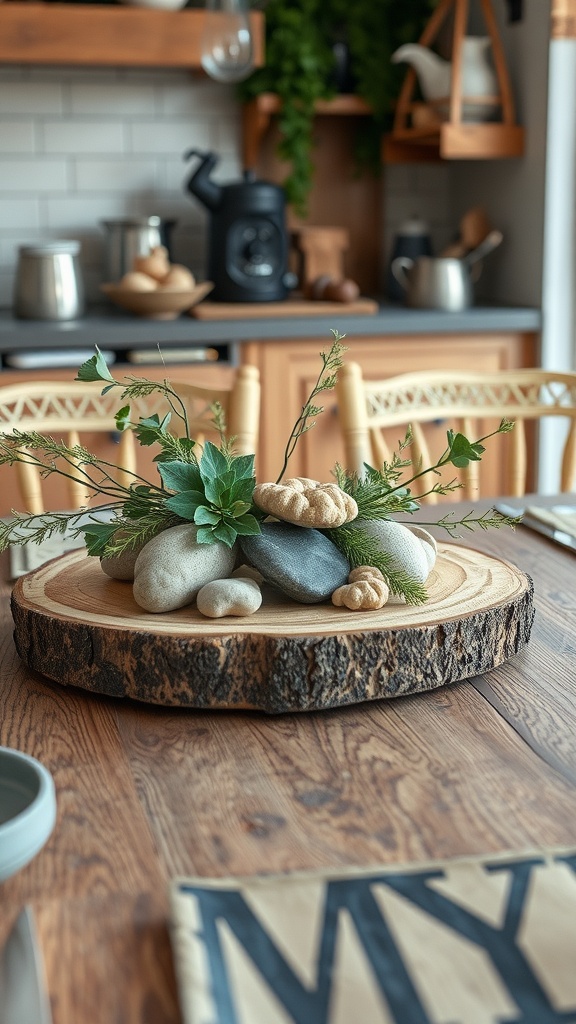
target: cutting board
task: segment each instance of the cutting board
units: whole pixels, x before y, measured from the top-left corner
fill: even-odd
[[[280,302],[224,303],[205,301],[195,306],[189,311],[191,316],[202,320],[243,319],[273,317],[300,317],[319,316],[370,315],[378,312],[379,306],[375,300],[361,297],[354,301],[345,303],[340,302],[314,301],[296,297],[290,297]]]
[[[110,579],[84,550],[69,553],[18,579],[12,597],[16,647],[24,663],[58,683],[113,696],[184,708],[255,709],[273,713],[326,709],[363,701],[425,691],[484,672],[513,656],[528,642],[533,616],[533,591],[531,579],[510,563],[452,543],[439,546],[439,557],[427,583],[428,599],[424,605],[389,604],[379,611],[353,612],[329,604],[300,605],[271,588],[264,588],[262,607],[253,616],[207,619],[193,605],[161,616],[144,612],[133,600],[131,584]]]

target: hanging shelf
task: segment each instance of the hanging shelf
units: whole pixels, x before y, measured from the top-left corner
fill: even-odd
[[[4,2],[0,1],[0,63],[94,66],[200,68],[201,39],[206,13],[203,9],[184,9],[176,11],[108,4],[40,2]],[[264,59],[264,19],[261,12],[250,12],[257,66],[262,66]]]
[[[435,39],[448,13],[454,7],[454,23],[452,47],[452,67],[450,95],[431,102],[414,102],[413,96],[417,81],[415,72],[411,67],[407,73],[397,102],[393,130],[383,138],[382,156],[384,163],[470,159],[498,159],[522,156],[524,148],[524,129],[516,123],[514,103],[501,40],[490,0],[481,0],[482,11],[491,43],[498,90],[497,95],[488,97],[462,96],[462,46],[468,18],[468,0],[441,0],[418,41],[423,46],[429,46]],[[463,122],[463,103],[488,104],[499,121]],[[443,119],[442,108],[448,111],[447,120]]]
[[[261,93],[242,107],[243,127],[243,165],[245,169],[253,169],[257,165],[262,140],[267,131],[273,116],[281,112],[282,100],[276,93]],[[315,115],[348,116],[369,116],[372,112],[371,107],[358,96],[347,94],[340,94],[329,100],[318,100],[315,104]]]

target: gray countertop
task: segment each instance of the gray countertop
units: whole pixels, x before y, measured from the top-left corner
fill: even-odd
[[[491,332],[538,332],[541,327],[541,312],[538,308],[520,307],[474,307],[459,314],[433,310],[418,310],[382,305],[377,313],[368,315],[349,315],[343,305],[342,312],[328,316],[298,317],[293,316],[212,321],[198,320],[186,314],[170,321],[139,318],[103,308],[95,309],[79,320],[66,322],[19,320],[8,310],[0,310],[0,353],[97,346],[121,351],[137,347],[146,348],[159,344],[181,347],[206,344],[227,344],[251,340],[329,337],[332,327],[349,336],[420,334]]]

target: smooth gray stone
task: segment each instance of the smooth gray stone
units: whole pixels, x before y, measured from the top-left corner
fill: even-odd
[[[275,585],[288,596],[301,603],[319,603],[328,599],[336,588],[347,582],[350,569],[348,561],[330,540],[316,529],[299,527],[284,523],[263,523],[261,535],[241,537],[239,541],[245,557],[263,576],[266,581]]]

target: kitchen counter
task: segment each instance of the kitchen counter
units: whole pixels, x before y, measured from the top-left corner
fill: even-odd
[[[417,310],[383,304],[377,313],[370,315],[349,315],[344,305],[338,315],[302,317],[293,316],[219,321],[202,321],[186,315],[167,321],[138,318],[102,307],[92,310],[81,320],[65,322],[19,320],[8,310],[0,311],[0,354],[21,351],[63,349],[98,346],[124,351],[134,348],[152,348],[158,344],[177,347],[211,344],[231,345],[232,362],[234,343],[272,339],[329,338],[331,329],[337,329],[351,336],[435,335],[448,333],[537,332],[541,329],[541,312],[538,308],[478,306],[462,312],[450,313],[434,310]]]

